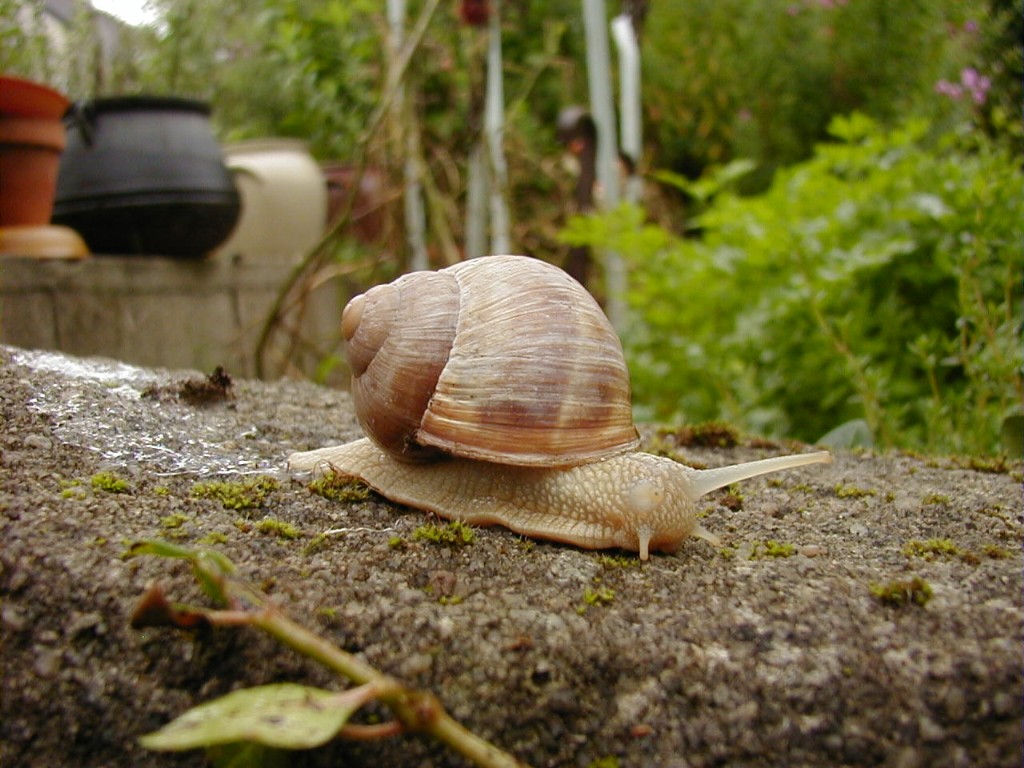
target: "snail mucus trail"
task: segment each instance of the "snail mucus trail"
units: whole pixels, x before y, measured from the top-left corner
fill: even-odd
[[[827,451],[770,458],[721,468],[696,470],[664,457],[636,451],[640,439],[632,420],[628,373],[619,339],[591,295],[560,268],[523,256],[490,256],[467,261],[439,271],[411,273],[354,298],[343,312],[342,331],[353,376],[352,394],[356,415],[367,437],[347,444],[292,454],[287,461],[293,471],[333,472],[356,477],[392,501],[476,525],[501,525],[521,534],[591,549],[622,548],[647,559],[650,551],[675,552],[689,535],[718,544],[718,539],[698,524],[696,500],[710,491],[757,475],[832,460]]]

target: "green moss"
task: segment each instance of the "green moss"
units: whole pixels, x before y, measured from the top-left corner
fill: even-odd
[[[335,473],[331,473],[318,478],[308,485],[310,491],[330,500],[338,502],[354,502],[367,500],[371,494],[370,488],[362,482],[345,475]]]
[[[170,495],[170,488],[166,486],[161,485],[153,488],[153,493],[158,496],[165,497]]]
[[[722,448],[735,447],[739,442],[739,432],[735,427],[718,421],[709,421],[690,427],[681,427],[675,431],[675,436],[679,445],[688,446],[698,446]]]
[[[796,548],[793,544],[784,543],[773,540],[767,540],[763,541],[754,541],[750,555],[750,559],[773,558],[787,558],[793,556],[796,552]]]
[[[1008,550],[993,544],[989,544],[982,547],[980,553],[975,552],[961,548],[949,539],[932,539],[924,541],[911,540],[903,547],[902,552],[905,556],[921,558],[929,561],[939,558],[957,558],[970,565],[980,564],[982,555],[992,559],[1004,559],[1012,556]]]
[[[908,557],[915,557],[932,560],[938,557],[960,557],[965,553],[951,539],[931,539],[926,541],[910,540],[903,546],[902,553]]]
[[[735,547],[727,546],[723,546],[718,549],[718,553],[720,557],[727,560],[731,560],[735,557],[737,553],[737,549]]]
[[[441,605],[458,605],[464,601],[464,596],[451,594],[438,594],[438,591],[433,584],[427,584],[422,589],[423,593],[432,598],[436,598],[437,603]]]
[[[77,479],[65,480],[67,479],[61,479],[57,482],[61,491],[61,497],[67,499],[72,499],[81,500],[87,498],[88,494],[82,486],[82,482]]]
[[[618,758],[614,756],[605,756],[595,760],[588,764],[587,768],[620,768],[620,762]]]
[[[336,607],[328,606],[323,606],[316,609],[316,613],[320,616],[330,620],[335,619],[338,615],[339,611]]]
[[[323,533],[319,533],[311,539],[312,540],[303,547],[302,552],[305,555],[311,555],[322,549],[329,538],[327,534]]]
[[[877,493],[874,490],[861,488],[841,483],[836,485],[835,490],[836,497],[843,499],[850,498],[861,498],[873,496]]]
[[[90,484],[95,490],[111,493],[127,493],[130,489],[128,483],[111,472],[99,472],[91,477]]]
[[[634,556],[602,554],[596,557],[597,562],[604,567],[609,569],[616,568],[630,568],[638,566],[640,562],[638,558]]]
[[[406,543],[404,539],[400,536],[391,536],[388,541],[388,547],[393,550],[402,550],[406,548]]]
[[[217,500],[225,509],[238,510],[249,509],[262,507],[270,493],[279,489],[279,483],[271,477],[261,477],[253,480],[238,482],[222,482],[216,481],[196,483],[192,488],[191,497]]]
[[[737,511],[743,509],[744,496],[738,491],[734,490],[730,487],[727,493],[720,497],[718,501],[724,507],[732,511]]]
[[[275,536],[285,539],[294,539],[299,538],[302,534],[300,530],[295,526],[286,522],[272,518],[265,518],[255,523],[255,528],[258,532]]]
[[[678,456],[673,443],[666,439],[667,434],[663,431],[659,431],[655,436],[648,441],[644,448],[648,453],[677,460]]]
[[[584,590],[584,595],[583,599],[585,604],[595,606],[611,604],[614,600],[615,596],[615,591],[608,587],[599,587],[595,589],[588,588]]]
[[[582,604],[576,608],[579,615],[583,615],[589,607],[596,607],[607,606],[614,602],[615,596],[615,591],[608,587],[598,586],[592,589],[588,587],[584,591]]]
[[[186,515],[179,513],[174,513],[161,518],[160,523],[160,527],[168,530],[180,528],[190,519]]]
[[[1010,551],[997,545],[989,544],[982,547],[982,553],[992,559],[1007,559],[1013,556]]]
[[[896,607],[911,604],[922,606],[926,605],[933,595],[931,586],[924,580],[916,576],[909,580],[892,581],[884,584],[870,584],[869,588],[873,596],[885,605]]]
[[[925,496],[922,502],[925,505],[945,505],[950,503],[950,499],[947,495],[936,493],[932,493]]]
[[[1010,472],[1014,464],[1004,456],[988,457],[980,457],[972,456],[970,457],[954,457],[953,463],[959,466],[971,469],[980,472],[996,474],[1001,474]]]
[[[473,528],[460,521],[451,521],[446,525],[426,524],[416,529],[413,534],[413,539],[419,541],[426,541],[435,544],[453,546],[464,546],[469,544],[476,538]]]

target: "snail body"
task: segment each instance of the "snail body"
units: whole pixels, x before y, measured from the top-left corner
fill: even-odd
[[[358,419],[368,437],[343,445],[293,454],[288,463],[294,471],[332,471],[356,477],[393,501],[477,525],[499,524],[521,534],[593,549],[616,547],[637,552],[645,560],[651,551],[674,552],[689,535],[718,542],[696,522],[696,499],[713,489],[771,471],[832,460],[828,451],[780,457],[715,469],[696,470],[666,458],[635,451],[639,438],[631,417],[628,376],[619,340],[593,298],[577,283],[556,267],[521,256],[494,256],[471,260],[437,272],[412,273],[351,300],[343,315],[342,330],[353,375],[352,394]]]

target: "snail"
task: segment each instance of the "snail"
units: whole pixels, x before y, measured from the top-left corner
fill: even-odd
[[[390,500],[475,525],[499,524],[525,536],[558,541],[589,549],[619,548],[635,552],[645,561],[651,551],[675,552],[689,535],[719,544],[697,521],[695,500],[717,488],[768,472],[832,460],[827,451],[771,458],[726,467],[696,470],[664,457],[636,451],[640,438],[632,420],[629,379],[621,344],[598,304],[582,286],[557,267],[528,257],[507,255],[476,258],[435,272],[414,272],[353,298],[342,313],[342,332],[352,373],[352,395],[357,418],[368,437],[343,445],[293,454],[287,460],[292,471],[332,471],[358,478]]]

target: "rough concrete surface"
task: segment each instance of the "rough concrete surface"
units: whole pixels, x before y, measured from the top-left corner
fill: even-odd
[[[428,516],[384,501],[331,502],[282,471],[287,454],[357,437],[346,394],[302,383],[237,381],[230,401],[191,405],[174,395],[176,384],[193,375],[0,347],[2,482],[0,493],[3,686],[0,761],[5,766],[157,766],[205,764],[201,753],[157,754],[140,749],[135,740],[194,705],[242,686],[286,680],[338,687],[331,675],[253,630],[132,630],[127,620],[146,585],[159,580],[174,599],[201,600],[181,562],[123,556],[128,541],[155,536],[194,546],[213,533],[245,577],[269,592],[290,616],[411,686],[433,691],[463,724],[534,766],[632,766],[964,766],[1022,765],[1022,465],[890,454],[838,453],[834,465],[809,467],[745,482],[732,496],[723,490],[702,499],[703,525],[723,538],[725,550],[693,539],[674,556],[656,555],[647,563],[519,537],[501,528],[479,530],[472,544],[457,549],[412,538]],[[341,742],[294,757],[292,765],[463,766],[464,759],[420,735],[375,742]],[[263,476],[282,482],[259,510],[233,510],[191,494],[196,482]],[[681,447],[687,461],[714,466],[802,449],[750,440],[734,448]],[[872,594],[871,585],[910,581],[923,578],[934,594],[926,604],[888,605]],[[264,516],[295,525],[303,535],[291,540],[257,529]],[[100,471],[112,471],[129,484],[122,494],[93,487],[91,480]]]

